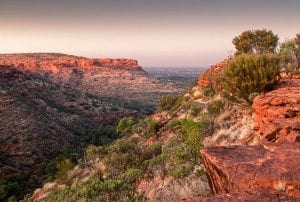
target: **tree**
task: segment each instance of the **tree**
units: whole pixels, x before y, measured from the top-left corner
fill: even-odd
[[[295,38],[290,40],[287,40],[280,45],[279,54],[281,61],[281,65],[283,65],[287,70],[292,71],[299,71],[300,69],[300,34],[297,34]]]
[[[290,71],[290,70],[293,71],[296,67],[297,69],[298,63],[297,58],[298,50],[295,39],[290,39],[292,40],[287,40],[280,45],[279,54],[281,62],[281,66],[287,70]]]
[[[300,34],[297,34],[295,40],[297,50],[296,59],[297,57],[297,62],[298,64],[297,69],[300,70]]]
[[[259,54],[270,53],[274,53],[278,44],[278,40],[279,40],[278,36],[273,34],[274,33],[270,30],[262,29],[264,30],[251,30],[245,31],[238,36],[234,38],[232,42],[233,42],[237,51],[236,54],[246,53],[247,54]]]

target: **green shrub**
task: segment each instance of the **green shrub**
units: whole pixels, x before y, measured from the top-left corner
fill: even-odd
[[[182,102],[183,98],[183,96],[176,96],[169,95],[161,97],[160,101],[159,99],[158,107],[160,111],[169,111],[177,106]]]
[[[88,161],[89,160],[96,156],[101,157],[103,157],[106,153],[107,155],[107,149],[105,147],[101,146],[99,146],[89,145],[85,150],[85,157]]]
[[[211,87],[207,87],[203,89],[203,95],[206,97],[212,97],[216,94],[215,90]]]
[[[65,160],[62,160],[56,163],[56,167],[57,171],[56,176],[55,176],[58,181],[60,181],[65,182],[68,178],[68,172],[73,169],[74,165],[71,160],[67,159],[63,159]]]
[[[193,103],[190,104],[190,108],[191,112],[190,110],[190,115],[195,117],[195,116],[199,115],[200,111],[201,113],[202,108],[199,104]]]
[[[33,188],[34,186],[28,182],[30,180],[29,179],[28,175],[20,174],[16,174],[12,176],[11,175],[7,175],[3,172],[0,169],[0,201],[17,201],[16,195],[17,196],[20,198],[24,193],[24,189],[25,190],[29,188]]]
[[[141,148],[137,145],[137,141],[134,139],[120,139],[113,143],[107,150],[108,155],[104,158],[104,163],[110,175],[114,175],[122,173],[128,169],[135,168],[140,168],[142,164],[143,158],[143,152]]]
[[[181,131],[183,136],[183,138],[186,144],[192,151],[194,155],[194,156],[198,156],[201,146],[202,148],[201,136],[206,126],[206,123],[202,121],[198,122],[194,122],[193,120],[189,119],[184,119],[180,120]]]
[[[134,119],[132,118],[134,117],[124,117],[126,118],[122,118],[118,123],[117,128],[116,130],[118,134],[123,133],[123,132],[132,130],[132,128],[135,123]]]
[[[224,90],[234,97],[240,98],[246,101],[251,105],[251,101],[248,96],[253,93],[258,93],[269,90],[275,85],[278,79],[280,73],[279,64],[279,60],[277,56],[273,55],[242,55],[235,58],[229,65],[224,72],[223,81]]]
[[[138,132],[143,132],[145,135],[145,137],[150,137],[156,135],[157,133],[163,125],[163,124],[158,121],[153,120],[151,117],[146,117],[148,118],[141,119],[137,125],[134,127],[136,127]]]
[[[140,199],[136,194],[134,190],[135,186],[134,187],[134,182],[139,179],[143,172],[138,169],[129,169],[120,175],[113,178],[110,178],[106,180],[102,179],[101,175],[96,175],[91,178],[86,182],[78,186],[67,187],[63,190],[59,190],[55,192],[50,193],[50,194],[46,200],[52,202],[57,201],[69,201],[73,202],[78,201],[129,201],[133,200],[134,201]]]
[[[198,169],[197,168],[196,172],[199,177],[203,176],[205,174],[205,170],[202,168]]]
[[[106,145],[110,144],[113,140],[117,139],[118,135],[117,135],[115,126],[111,125],[107,125],[105,126],[101,126],[92,132],[89,137],[90,138],[88,142],[89,144],[98,145]]]
[[[218,114],[224,107],[224,102],[221,100],[217,100],[213,101],[209,103],[207,108],[209,113],[212,114]]]

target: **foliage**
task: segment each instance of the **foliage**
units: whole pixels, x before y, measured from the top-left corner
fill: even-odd
[[[139,132],[143,132],[145,135],[145,137],[150,137],[156,135],[159,130],[163,125],[163,124],[158,121],[154,120],[150,117],[146,117],[148,118],[141,119],[137,125],[135,126],[137,131]]]
[[[300,34],[297,34],[295,40],[296,45],[297,49],[297,54],[296,55],[297,61],[298,67],[297,65],[297,70],[300,71]]]
[[[251,104],[252,100],[248,97],[253,93],[259,93],[265,91],[270,90],[278,80],[280,72],[279,65],[279,60],[277,56],[273,55],[248,55],[244,54],[237,57],[231,62],[226,70],[225,70],[223,78],[223,84],[224,88],[231,96],[243,99]]]
[[[212,97],[216,94],[215,90],[211,87],[207,87],[203,89],[203,95],[206,97]]]
[[[56,170],[57,168],[56,176],[55,176],[57,180],[64,182],[67,180],[68,175],[67,175],[68,173],[74,166],[71,160],[69,159],[64,159],[56,163]]]
[[[104,163],[111,176],[118,175],[124,172],[125,170],[133,168],[137,168],[141,166],[141,162],[143,161],[142,156],[143,151],[138,147],[137,142],[135,139],[119,139],[121,140],[117,140],[114,144],[107,148],[107,153],[110,155],[107,155],[104,159]]]
[[[201,113],[202,108],[199,104],[195,103],[190,103],[190,115],[195,117],[195,116],[199,115],[200,111]]]
[[[134,182],[142,175],[143,171],[138,169],[128,169],[123,173],[115,178],[111,178],[105,181],[100,175],[96,175],[86,182],[78,186],[69,187],[62,191],[58,191],[51,194],[50,195],[47,200],[50,201],[94,201],[126,201],[141,198],[135,195],[134,188]]]
[[[242,32],[241,34],[233,39],[233,44],[234,44],[238,54],[246,53],[247,54],[259,54],[270,53],[274,53],[278,44],[278,40],[279,40],[278,36],[273,34],[274,33],[270,30],[262,29],[264,30],[250,30]]]
[[[22,174],[11,176],[6,176],[0,169],[0,201],[17,201],[16,196],[22,196],[24,190],[27,188],[31,187],[31,186],[28,182],[29,177],[26,175],[20,175]]]
[[[183,96],[177,96],[167,95],[165,96],[164,96],[159,100],[158,107],[160,111],[167,111],[171,110],[177,106],[182,102]]]
[[[297,48],[296,40],[294,39],[290,40],[287,40],[280,45],[279,53],[281,64],[281,66],[287,70],[287,71],[291,72],[298,68],[297,53],[298,55],[299,49],[300,48]]]
[[[193,154],[195,157],[198,156],[200,149],[202,146],[201,139],[202,134],[206,131],[207,122],[204,120],[202,120],[198,122],[194,122],[193,120],[189,119],[182,119],[183,120],[180,120],[181,133],[182,131],[183,138],[186,144],[191,150]]]
[[[224,107],[224,102],[221,100],[215,100],[211,102],[210,102],[207,107],[209,113],[212,114],[218,114]]]
[[[95,130],[89,135],[89,139],[88,143],[90,144],[97,145],[107,145],[114,141],[113,140],[117,139],[118,135],[117,135],[115,126],[111,125],[107,125],[105,126],[101,126],[99,127]]]
[[[126,118],[122,118],[118,123],[117,128],[116,130],[118,134],[132,130],[132,128],[135,123],[135,121],[133,117],[124,117]]]

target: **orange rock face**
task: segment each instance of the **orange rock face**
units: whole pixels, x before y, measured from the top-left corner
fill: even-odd
[[[92,67],[101,67],[118,68],[122,68],[132,70],[141,70],[141,68],[136,60],[126,59],[92,59],[61,54],[52,54],[43,53],[39,54],[6,54],[0,55],[0,65],[6,65],[13,66],[18,68],[27,69],[33,71],[49,72],[53,73],[57,73],[68,70],[68,68],[73,67],[77,67],[83,70],[87,70]]]
[[[201,150],[201,154],[211,183],[211,187],[214,193],[219,194],[241,192],[256,192],[262,189],[267,189],[276,191],[280,191],[291,196],[300,196],[300,144],[293,142],[291,143],[274,143],[263,146],[262,145],[250,146],[240,145],[224,147],[214,147]]]
[[[242,192],[226,194],[222,194],[217,196],[209,197],[204,199],[202,198],[194,198],[183,200],[181,201],[184,202],[234,202],[242,202],[246,201],[253,202],[270,202],[268,201],[277,202],[295,202],[300,201],[300,197],[297,197],[289,196],[281,192],[268,190],[261,190],[253,193],[247,192]]]
[[[253,106],[255,110],[255,117],[257,136],[258,139],[263,141],[280,142],[300,142],[300,79],[284,79],[276,89],[263,95],[258,96],[254,101]]]
[[[204,88],[208,86],[213,86],[216,88],[221,89],[222,87],[222,85],[220,83],[220,79],[222,74],[223,74],[225,67],[229,64],[230,60],[230,58],[224,60],[223,61],[211,66],[208,70],[200,75],[198,81],[198,86],[202,88]]]
[[[139,65],[137,60],[125,59],[115,59],[106,58],[102,59],[94,59],[93,62],[94,64],[99,65],[104,67],[121,68],[136,69],[141,69],[141,67]]]

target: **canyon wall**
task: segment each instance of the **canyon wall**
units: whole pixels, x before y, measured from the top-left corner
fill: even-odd
[[[99,58],[95,59],[91,59],[83,57],[79,57],[61,54],[53,54],[41,53],[39,54],[4,54],[0,55],[0,65],[6,65],[13,66],[19,68],[38,71],[47,71],[53,73],[57,73],[61,71],[65,68],[78,67],[79,69],[86,70],[90,68],[94,67],[123,68],[129,70],[141,70],[141,66],[139,66],[137,60],[127,59],[115,59],[105,58],[103,59]]]

